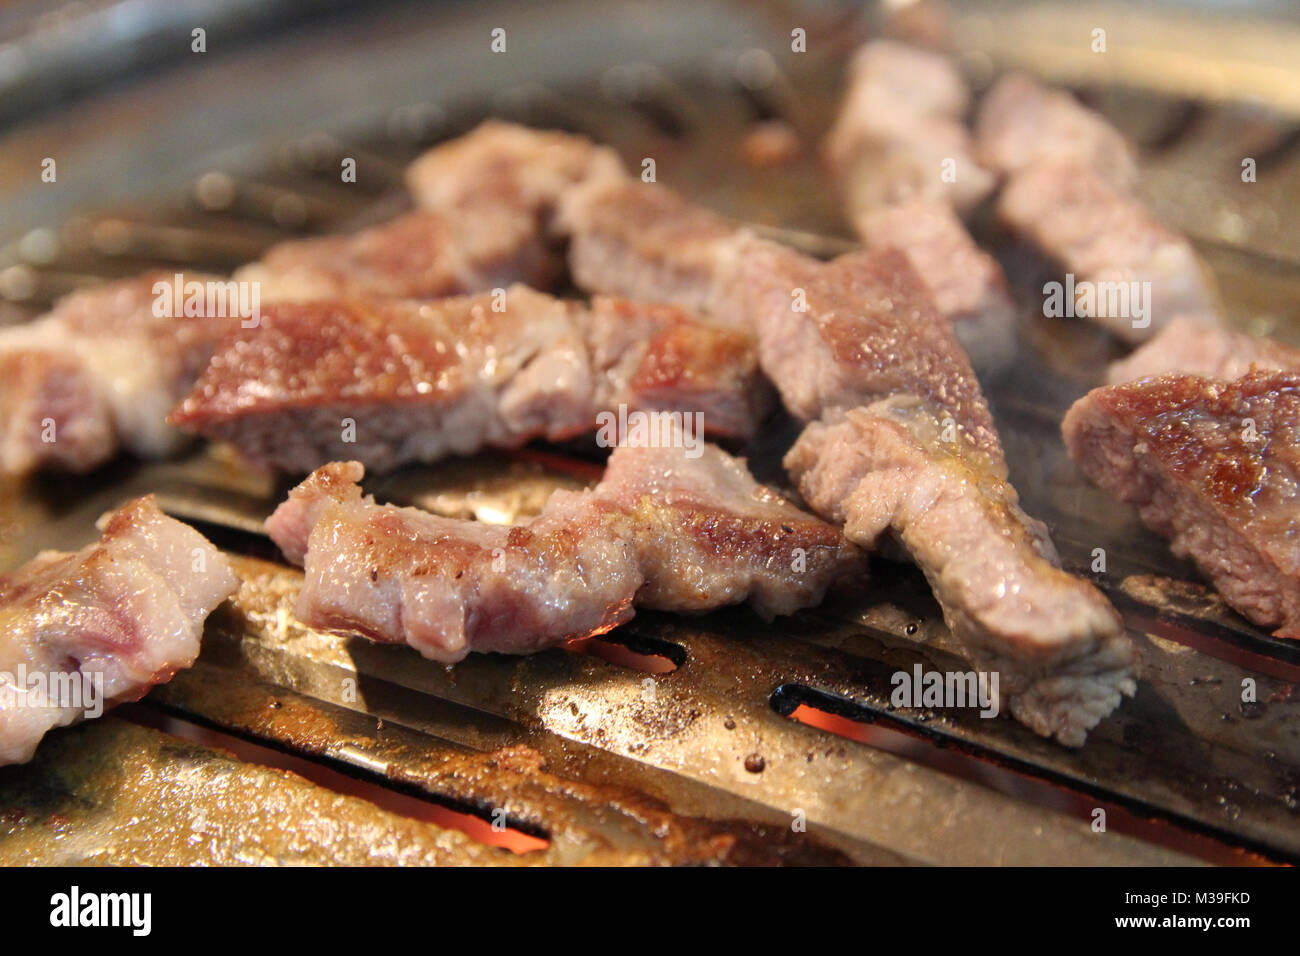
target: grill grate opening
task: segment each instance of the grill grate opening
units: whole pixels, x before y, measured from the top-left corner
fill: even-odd
[[[1100,819],[1106,829],[1134,836],[1221,865],[1269,865],[1271,856],[1266,849],[1247,850],[1223,840],[1224,834],[1209,834],[1175,824],[1150,807],[1129,806],[1080,792],[1077,781],[1048,780],[1039,768],[1002,761],[995,754],[978,752],[942,738],[930,738],[915,726],[895,719],[892,715],[838,695],[805,686],[788,684],[777,687],[771,698],[772,708],[784,717],[908,759],[1021,800],[1064,813],[1095,826]]]

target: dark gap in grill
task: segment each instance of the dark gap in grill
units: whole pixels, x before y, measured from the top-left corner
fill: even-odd
[[[168,506],[166,502],[160,502],[165,512],[194,528],[220,550],[244,556],[282,564],[286,563],[277,546],[265,535],[224,524],[197,518]]]
[[[907,724],[889,714],[844,697],[800,684],[790,683],[779,685],[770,698],[771,706],[779,715],[900,757],[1015,798],[1091,822],[1094,809],[1104,809],[1107,828],[1220,865],[1270,865],[1276,853],[1243,841],[1241,848],[1223,842],[1222,836],[1195,822],[1165,819],[1166,813],[1136,801],[1119,802],[1098,796],[1095,790],[1028,763],[999,756]]]
[[[176,736],[210,748],[228,751],[244,762],[290,771],[332,792],[366,800],[384,810],[412,819],[459,831],[478,842],[520,854],[546,850],[551,838],[531,825],[504,817],[504,827],[492,822],[494,808],[469,806],[452,800],[441,799],[418,788],[372,775],[349,763],[316,754],[309,759],[261,738],[251,737],[225,729],[198,716],[150,702],[123,705],[113,712],[130,722]]]
[[[568,651],[597,657],[611,663],[653,674],[664,674],[673,672],[685,664],[687,657],[685,649],[678,644],[623,627],[596,638],[574,641],[564,647]]]
[[[1258,151],[1255,157],[1257,170],[1263,168],[1272,168],[1290,159],[1292,154],[1300,145],[1300,124],[1291,127],[1283,133],[1270,145],[1262,150]]]
[[[1185,99],[1173,105],[1164,121],[1147,130],[1138,143],[1142,151],[1156,154],[1169,151],[1190,137],[1201,122],[1209,115],[1206,106],[1201,100]]]
[[[1242,628],[1231,628],[1218,621],[1205,621],[1191,615],[1164,612],[1132,597],[1120,589],[1106,584],[1099,584],[1124,617],[1128,626],[1191,648],[1199,652],[1253,671],[1293,683],[1300,683],[1300,644],[1248,630],[1244,622]]]
[[[503,91],[494,100],[492,113],[495,117],[535,128],[546,130],[556,130],[583,135],[593,139],[599,139],[599,130],[582,111],[559,94],[543,86],[536,85],[514,88]],[[484,118],[481,110],[477,117]]]

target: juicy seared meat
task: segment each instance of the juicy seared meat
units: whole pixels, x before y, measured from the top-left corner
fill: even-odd
[[[1115,384],[1172,373],[1191,374],[1226,380],[1242,377],[1255,368],[1300,372],[1300,350],[1278,342],[1198,321],[1175,319],[1151,340],[1124,359],[1112,364],[1107,373],[1108,383]]]
[[[598,181],[626,179],[626,173],[616,152],[580,136],[552,131],[540,131],[490,118],[468,134],[425,152],[408,166],[405,180],[419,207],[439,213],[454,221],[475,221],[484,229],[508,236],[552,235],[556,208],[562,196],[577,186]]]
[[[672,306],[651,306],[598,297],[589,308],[514,285],[500,297],[492,294],[427,302],[408,301],[284,303],[267,308],[259,328],[242,332],[225,345],[171,420],[213,439],[234,442],[246,456],[301,473],[347,454],[377,469],[475,451],[484,446],[513,447],[539,436],[558,441],[594,430],[598,412],[639,409],[702,413],[705,427],[717,435],[751,437],[768,406],[768,393],[759,373],[753,340],[747,333],[707,324]]]
[[[927,400],[953,420],[956,432],[966,441],[1001,460],[1000,443],[979,384],[948,323],[939,316],[927,288],[902,253],[892,249],[851,253],[825,264],[769,243],[754,242],[747,246],[743,260],[744,283],[758,332],[760,364],[778,389],[789,412],[807,422],[834,410],[849,410],[894,394],[914,394]]]
[[[416,509],[377,505],[356,486],[364,471],[358,463],[333,463],[311,475],[268,520],[268,531],[288,557],[304,566],[305,580],[296,611],[311,626],[359,632],[377,641],[409,643],[427,657],[450,664],[477,650],[524,654],[607,631],[633,617],[634,606],[694,613],[747,601],[766,618],[820,602],[832,581],[859,561],[836,529],[807,515],[753,480],[742,462],[707,444],[695,459],[683,447],[616,448],[604,478],[592,491],[555,491],[539,516],[525,526],[500,526],[440,517]]]
[[[855,56],[850,68],[847,95],[826,142],[826,157],[854,217],[878,206],[917,199],[946,202],[965,212],[977,204],[993,189],[994,177],[973,159],[971,139],[961,120],[969,104],[969,93],[955,65],[943,55],[887,40],[868,42]],[[953,176],[944,177],[946,161],[954,162]]]
[[[976,138],[980,159],[990,167],[1006,174],[1045,164],[1072,163],[1090,167],[1106,181],[1120,188],[1130,187],[1136,179],[1136,166],[1132,148],[1123,135],[1099,114],[1085,107],[1067,92],[1045,88],[1025,74],[1011,74],[1002,78],[981,102],[976,121]]]
[[[1087,166],[1046,162],[1023,168],[1010,177],[999,201],[999,215],[1008,226],[1024,234],[1078,280],[1094,283],[1150,283],[1145,326],[1137,326],[1132,315],[1099,315],[1108,309],[1095,308],[1092,318],[1129,342],[1146,340],[1175,317],[1216,323],[1216,299],[1209,273],[1187,239],[1158,222],[1136,198],[1109,183]]]
[[[560,204],[559,227],[571,236],[569,263],[574,282],[585,290],[647,301],[664,301],[707,314],[726,324],[746,326],[750,324],[735,286],[740,251],[748,235],[720,217],[661,186],[631,181],[624,183],[600,183],[572,191]]]
[[[906,550],[926,574],[951,631],[978,669],[997,672],[1014,716],[1036,732],[1070,746],[1081,746],[1089,730],[1134,691],[1134,650],[1114,609],[1093,586],[1062,571],[1044,527],[1023,513],[1001,467],[978,451],[941,438],[941,424],[931,409],[913,396],[900,396],[848,412],[841,420],[810,424],[784,461],[807,503],[824,516],[842,523],[848,539],[865,548],[875,548],[886,534]]]
[[[1005,366],[1014,351],[1015,311],[1001,267],[993,257],[979,248],[951,206],[941,202],[914,201],[885,206],[865,212],[854,219],[856,230],[869,249],[892,247],[904,253],[930,291],[940,313],[951,322],[955,334],[977,371],[995,370]]]
[[[220,341],[239,323],[239,317],[155,316],[155,282],[173,283],[171,274],[151,273],[68,295],[57,302],[49,314],[32,322],[0,331],[0,472],[19,475],[47,466],[85,472],[105,462],[121,447],[143,456],[161,456],[175,451],[182,437],[164,424],[169,409],[188,391]],[[190,272],[181,281],[223,281]]]
[[[1300,638],[1300,432],[1300,374],[1259,369],[1230,383],[1186,375],[1172,375],[1096,389],[1076,402],[1063,421],[1063,434],[1071,457],[1102,489],[1135,506],[1146,525],[1170,540],[1174,554],[1191,559],[1230,605],[1258,625],[1276,629],[1279,637]]]
[[[555,253],[536,230],[525,235],[500,232],[484,222],[470,218],[457,220],[436,212],[420,210],[349,235],[331,235],[283,242],[272,247],[256,262],[240,267],[233,276],[238,280],[257,283],[262,303],[343,298],[433,298],[497,288],[518,280],[540,288],[550,284],[558,276],[559,264]]]
[[[46,552],[8,576],[0,576],[0,676],[9,686],[0,688],[0,765],[29,761],[43,735],[52,728],[70,724],[98,706],[137,699],[153,685],[168,681],[177,670],[190,666],[197,655],[204,621],[211,611],[234,592],[239,584],[224,556],[192,529],[160,512],[150,496],[130,502],[105,520],[100,541],[76,553]],[[56,685],[91,682],[93,700],[71,698],[53,692]],[[49,689],[42,699],[28,693],[37,675]]]
[[[11,475],[23,475],[41,468],[86,471],[111,458],[117,446],[110,395],[83,360],[63,347],[63,336],[50,329],[32,329],[29,337],[13,329],[0,333],[0,472]],[[53,435],[55,441],[42,441],[42,435]]]

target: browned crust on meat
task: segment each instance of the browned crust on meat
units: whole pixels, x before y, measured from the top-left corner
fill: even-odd
[[[1300,484],[1300,374],[1258,370],[1238,380],[1225,382],[1195,376],[1173,375],[1096,389],[1074,404],[1061,426],[1070,455],[1098,485],[1137,508],[1144,523],[1170,540],[1173,552],[1191,559],[1233,607],[1260,626],[1279,627],[1278,636],[1294,637],[1300,633],[1300,521],[1296,489]]]

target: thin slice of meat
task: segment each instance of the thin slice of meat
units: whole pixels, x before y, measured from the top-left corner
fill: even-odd
[[[1174,373],[1190,374],[1225,380],[1240,378],[1255,368],[1300,372],[1300,350],[1282,343],[1195,320],[1175,319],[1157,335],[1126,358],[1111,364],[1107,374],[1107,382],[1115,384]]]
[[[854,218],[855,229],[869,249],[896,248],[906,256],[931,293],[940,313],[951,323],[955,335],[978,372],[990,372],[1003,368],[1010,361],[1015,349],[1015,311],[1001,267],[992,256],[980,249],[948,203],[917,200],[879,207]]]
[[[913,396],[900,396],[851,411],[838,420],[810,424],[784,462],[806,501],[822,515],[842,523],[848,539],[871,550],[887,538],[902,546],[926,574],[952,633],[978,669],[999,673],[1000,692],[1008,696],[1011,713],[1034,731],[1069,746],[1081,746],[1089,730],[1134,691],[1134,650],[1114,609],[1093,586],[1062,571],[1044,527],[1021,511],[1015,492],[985,454],[942,439],[942,425],[930,408]]]
[[[983,99],[976,118],[976,138],[979,158],[991,168],[1007,174],[1041,165],[1071,163],[1092,168],[1104,181],[1126,190],[1135,182],[1137,174],[1134,150],[1124,136],[1099,114],[1081,104],[1069,92],[1044,87],[1027,75],[1015,73],[1002,77]]]
[[[509,236],[552,235],[557,204],[574,187],[601,181],[620,181],[627,176],[620,157],[611,148],[595,144],[582,136],[547,130],[536,130],[490,118],[467,134],[425,152],[408,166],[405,180],[419,207],[442,214],[454,221],[476,221],[481,228]]]
[[[994,177],[974,159],[972,140],[962,120],[969,104],[969,92],[960,74],[948,56],[890,40],[873,40],[859,49],[850,66],[846,96],[824,148],[833,175],[854,218],[879,206],[918,199],[948,203],[964,213],[979,203],[994,187]]]
[[[1148,339],[1176,317],[1212,324],[1217,323],[1217,299],[1211,275],[1186,238],[1157,221],[1134,196],[1114,186],[1089,167],[1075,163],[1044,162],[1021,169],[1009,178],[1000,198],[997,212],[1006,225],[1027,237],[1064,268],[1076,290],[1094,294],[1092,306],[1082,301],[1075,309],[1127,341],[1138,342]]]
[[[507,234],[471,217],[460,221],[434,211],[418,210],[351,234],[322,236],[279,243],[263,254],[262,258],[235,271],[234,279],[256,284],[262,303],[341,298],[434,298],[501,287],[517,281],[544,288],[557,278],[563,261],[537,230]]]
[[[194,273],[172,275],[156,272],[71,294],[59,300],[50,313],[32,322],[0,331],[0,474],[21,475],[46,467],[85,472],[105,462],[122,447],[145,457],[159,457],[175,452],[185,437],[164,424],[169,409],[190,389],[219,342],[243,321],[229,299],[218,315],[197,314],[209,308],[206,295],[191,315],[174,314],[172,287],[197,283],[234,291],[226,280]]]
[[[742,462],[710,445],[697,446],[698,457],[683,447],[618,447],[611,456],[605,478],[590,492],[555,491],[538,517],[525,526],[503,526],[439,517],[417,509],[378,505],[356,486],[364,471],[357,462],[329,464],[309,477],[268,520],[268,531],[290,560],[304,564],[305,580],[296,611],[311,626],[361,633],[377,641],[409,643],[427,657],[450,664],[473,652],[529,653],[607,631],[632,618],[636,606],[670,611],[699,612],[746,601],[765,618],[818,603],[835,579],[858,564],[858,556],[836,529],[805,514],[753,480]]]
[[[102,539],[76,553],[45,552],[12,574],[0,577],[0,764],[26,762],[47,730],[75,722],[85,716],[98,716],[101,707],[136,699],[194,661],[207,614],[236,590],[238,582],[226,558],[193,529],[161,513],[150,496],[128,503],[101,523]]]
[[[940,317],[928,289],[903,254],[893,249],[850,253],[825,264],[769,243],[754,241],[744,248],[742,276],[758,335],[760,364],[776,386],[788,411],[803,421],[813,421],[830,412],[852,409],[894,394],[914,394],[927,400],[952,421],[954,435],[1001,461],[1001,446],[978,381],[949,324]]]
[[[904,253],[929,287],[940,312],[950,321],[978,371],[996,371],[1010,358],[1014,342],[1014,312],[1000,265],[976,245],[958,215],[983,199],[993,187],[993,177],[970,158],[970,140],[962,121],[970,98],[963,78],[948,56],[879,39],[866,44],[855,57],[848,78],[849,91],[827,143],[827,153],[856,232],[870,249],[891,246]]]
[[[561,440],[596,430],[599,412],[653,410],[700,413],[706,430],[717,436],[752,437],[771,402],[750,334],[706,323],[677,308],[598,297],[590,307],[553,298],[520,285],[501,293],[421,302],[399,300],[286,303],[267,307],[260,328],[244,331],[227,343],[170,420],[212,439],[232,442],[249,458],[300,473],[347,455],[377,469],[473,452],[483,447],[513,447],[535,438]]]
[[[621,183],[600,182],[571,191],[561,202],[557,227],[570,236],[569,265],[574,282],[584,290],[651,302],[669,302],[710,316],[722,324],[750,326],[736,284],[740,250],[751,237],[732,223],[662,186],[632,181]]]
[[[1094,482],[1123,501],[1133,504],[1146,525],[1169,540],[1174,554],[1191,559],[1230,605],[1259,626],[1276,629],[1278,637],[1300,637],[1300,374],[1259,369],[1229,383],[1190,375],[1171,375],[1096,389],[1077,401],[1064,419],[1063,434],[1071,457]]]

